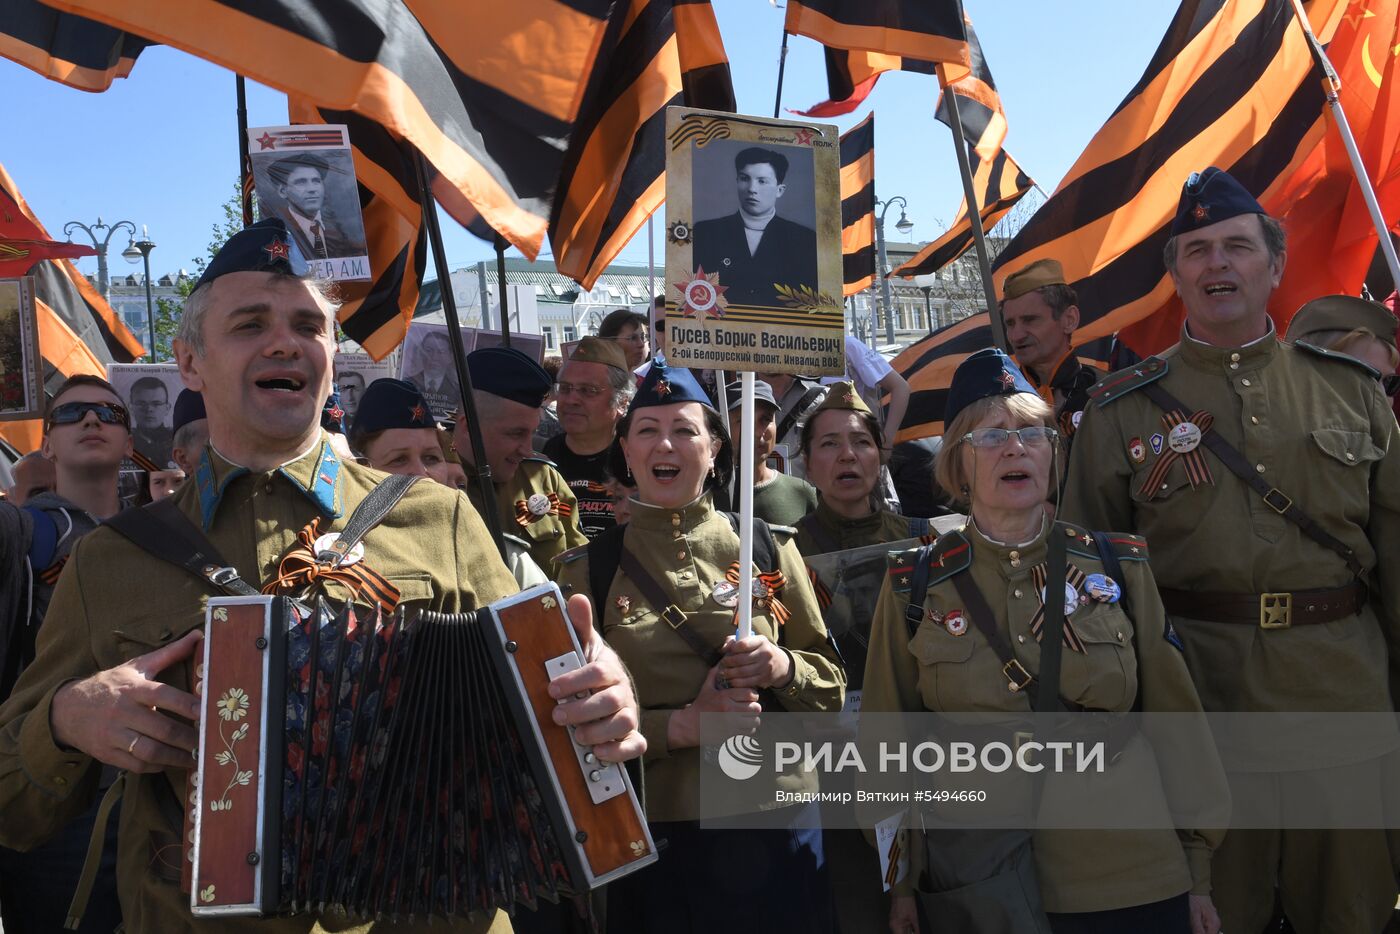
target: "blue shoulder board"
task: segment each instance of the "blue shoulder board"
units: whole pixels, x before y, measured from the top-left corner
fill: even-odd
[[[1107,376],[1090,388],[1089,394],[1093,402],[1100,406],[1106,405],[1118,398],[1166,375],[1168,368],[1167,360],[1154,356],[1146,359],[1133,366],[1115,372]]]

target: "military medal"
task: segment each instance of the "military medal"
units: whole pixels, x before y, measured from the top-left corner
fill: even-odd
[[[1201,428],[1189,421],[1184,421],[1173,427],[1168,436],[1167,442],[1172,451],[1183,454],[1193,451],[1200,445],[1202,438]]]
[[[550,510],[550,501],[546,495],[541,493],[533,493],[528,498],[526,502],[526,506],[530,514],[537,517],[546,515]]]
[[[1087,576],[1085,583],[1085,589],[1090,597],[1100,602],[1115,603],[1120,600],[1122,591],[1118,583],[1105,574],[1094,573]]]
[[[958,636],[965,634],[968,625],[966,619],[960,610],[953,610],[946,614],[943,623],[946,629],[951,635]]]
[[[1160,455],[1163,449],[1164,437],[1161,433],[1155,433],[1150,436],[1149,442],[1152,452],[1156,455]]]
[[[1137,464],[1144,463],[1146,455],[1146,450],[1141,437],[1133,437],[1130,442],[1129,447],[1129,454],[1132,461]]]
[[[928,619],[936,625],[944,625],[945,615],[934,609],[930,608],[928,611]]]
[[[625,616],[630,612],[630,598],[626,595],[620,595],[615,599],[615,604],[621,614]]]
[[[751,588],[752,596],[756,599],[762,599],[769,595],[767,584],[759,577],[754,577],[751,581]]]
[[[727,580],[721,580],[712,584],[711,596],[719,605],[729,608],[737,607],[738,597],[738,589],[736,585]]]
[[[334,555],[338,554],[331,548],[340,536],[340,532],[331,532],[318,537],[313,544],[312,551],[319,563],[323,554]],[[339,566],[351,566],[363,559],[365,551],[363,541],[354,544],[343,556],[339,556]]]

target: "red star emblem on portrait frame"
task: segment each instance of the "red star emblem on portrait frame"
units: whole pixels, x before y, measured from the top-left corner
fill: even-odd
[[[290,247],[289,242],[278,238],[276,238],[262,248],[269,254],[269,261],[275,261],[280,260],[290,262]]]
[[[273,149],[276,147],[277,140],[265,131],[263,135],[256,139],[262,150]]]

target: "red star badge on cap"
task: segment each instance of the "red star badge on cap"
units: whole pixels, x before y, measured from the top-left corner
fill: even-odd
[[[275,149],[277,140],[265,131],[263,135],[255,140],[260,144],[261,150]]]
[[[289,242],[276,237],[262,248],[268,253],[270,262],[280,260],[290,262],[290,247]]]
[[[1015,377],[1009,370],[1003,370],[999,377],[999,380],[1004,388],[1010,389],[1015,387]]]
[[[1197,203],[1191,213],[1194,220],[1198,222],[1205,220],[1209,217],[1209,209],[1202,203]]]
[[[423,405],[420,403],[414,406],[411,411],[411,418],[415,421],[422,421],[426,415]]]
[[[327,409],[327,415],[334,420],[338,422],[344,418],[345,414],[344,410],[337,405]]]
[[[672,390],[668,381],[662,379],[657,382],[655,386],[656,393],[660,396],[668,396]]]

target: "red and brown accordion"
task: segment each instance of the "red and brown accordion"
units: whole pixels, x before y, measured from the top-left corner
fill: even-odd
[[[558,588],[548,583],[471,613],[384,612],[276,597],[216,597],[208,603],[203,667],[195,675],[201,699],[200,746],[187,809],[185,870],[194,916],[252,915],[331,911],[354,917],[459,918],[589,890],[655,861],[655,848],[625,769],[601,762],[552,719],[549,681],[584,664]]]

